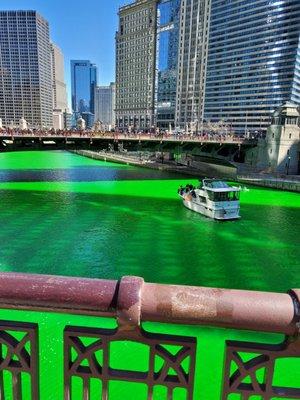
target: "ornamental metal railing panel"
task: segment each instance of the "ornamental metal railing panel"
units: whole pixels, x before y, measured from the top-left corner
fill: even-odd
[[[38,370],[38,326],[34,324],[0,321],[0,400],[6,400],[8,397],[8,393],[11,392],[14,400],[23,400],[22,386],[24,385],[24,379],[26,375],[29,382],[31,396],[32,400],[39,399]],[[4,377],[7,372],[11,374],[11,378],[10,382]]]
[[[300,319],[299,290],[283,294],[151,284],[145,283],[142,278],[126,277],[117,282],[101,280],[5,273],[0,273],[0,307],[7,320],[0,320],[0,400],[117,400],[122,399],[149,400],[251,400],[300,399],[300,376],[291,384],[283,382],[295,369],[295,360],[300,361],[299,325]],[[208,360],[198,331],[200,326],[227,328],[228,336],[223,345],[218,347],[218,360]],[[81,322],[75,325],[69,316],[55,333],[45,332],[47,318],[41,325],[33,315],[25,321],[12,319],[26,317],[30,311],[34,314],[44,313],[86,316],[87,325]],[[252,341],[231,340],[235,331],[243,330],[279,334],[276,340]],[[177,334],[167,325],[161,325],[160,334],[148,330],[148,322],[195,326],[187,332],[186,328]],[[210,370],[213,364],[221,364],[224,359],[222,373],[212,374]],[[50,381],[50,369],[56,369],[60,382]],[[116,323],[101,327],[105,316]],[[212,388],[211,394],[207,388]]]
[[[274,399],[300,399],[300,381],[298,388],[292,387],[281,387],[273,385],[274,374],[276,362],[280,359],[300,357],[300,343],[298,338],[287,340],[283,344],[273,345],[228,341],[226,345],[226,361],[224,371],[224,383],[223,400],[228,399],[231,394],[237,394],[246,399],[256,396],[260,398],[269,400]]]
[[[130,335],[114,330],[93,329],[80,327],[67,327],[64,333],[65,361],[65,400],[71,400],[72,384],[72,377],[76,376],[82,379],[84,399],[90,399],[90,386],[91,378],[101,380],[101,389],[98,393],[98,399],[109,399],[109,381],[123,381],[140,383],[147,386],[147,399],[151,399],[156,386],[164,387],[167,391],[168,399],[173,399],[173,393],[177,388],[182,389],[187,400],[193,400],[196,343],[195,338],[148,333],[142,330],[134,335]],[[110,344],[117,341],[124,342],[132,341],[138,343],[146,348],[147,366],[145,370],[135,370],[129,365],[127,370],[111,366],[110,357]],[[94,339],[88,344],[84,344],[84,339]]]

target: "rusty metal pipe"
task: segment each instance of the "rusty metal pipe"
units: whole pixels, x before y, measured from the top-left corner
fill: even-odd
[[[197,287],[165,285],[146,283],[142,284],[140,278],[131,277],[122,279],[120,282],[107,280],[10,273],[0,273],[0,308],[35,310],[113,317],[127,316],[132,321],[142,321],[163,322],[212,326],[270,332],[292,335],[297,332],[297,320],[295,312],[294,299],[288,294]],[[125,310],[128,303],[128,312]]]
[[[114,306],[118,283],[117,281],[94,279],[53,276],[29,274],[9,273],[0,273],[0,308],[6,308],[25,309],[64,312],[79,314],[114,316],[116,315]]]
[[[145,283],[142,298],[142,320],[177,323],[184,324],[193,324],[259,331],[284,333],[290,335],[295,334],[296,330],[296,323],[294,319],[295,313],[293,301],[290,295],[286,294],[251,291],[233,290],[198,287],[178,286],[153,284]]]

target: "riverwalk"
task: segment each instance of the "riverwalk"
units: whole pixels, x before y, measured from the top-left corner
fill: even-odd
[[[111,152],[106,152],[102,151],[98,152],[87,150],[70,150],[70,152],[93,159],[104,161],[114,162],[147,168],[171,172],[181,173],[187,175],[198,176],[216,176],[225,177],[229,173],[224,173],[224,166],[218,166],[222,168],[218,170],[217,165],[209,171],[213,164],[210,164],[208,169],[204,170],[195,167],[179,164],[174,161],[166,161],[163,163],[157,160],[147,159],[130,154],[125,153],[119,154]],[[268,174],[241,174],[234,179],[241,183],[287,191],[296,192],[300,192],[300,176],[275,176]],[[227,176],[229,178],[233,177]]]
[[[146,168],[154,169],[164,171],[173,172],[191,175],[195,175],[199,176],[199,169],[189,167],[184,165],[180,165],[173,162],[167,161],[163,163],[156,160],[145,159],[137,157],[133,155],[124,153],[125,154],[120,154],[109,152],[100,151],[98,152],[87,150],[68,150],[71,152],[79,155],[98,160],[104,161],[113,162]]]
[[[294,176],[276,177],[271,175],[263,174],[252,174],[248,175],[238,175],[237,180],[242,183],[245,183],[258,186],[266,187],[275,189],[300,193],[300,176]]]

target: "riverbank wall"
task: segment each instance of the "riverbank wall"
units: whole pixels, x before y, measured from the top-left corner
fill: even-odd
[[[98,152],[87,150],[68,150],[71,152],[79,155],[98,160],[118,163],[165,171],[170,172],[174,172],[199,177],[203,176],[212,177],[220,177],[234,180],[240,183],[286,191],[296,192],[300,193],[300,176],[288,177],[276,177],[269,175],[265,176],[260,174],[242,175],[236,176],[235,171],[228,169],[228,167],[211,163],[208,165],[203,162],[198,162],[197,165],[193,164],[192,166],[184,165],[179,165],[167,163],[151,162],[124,154],[120,154],[104,152]]]
[[[177,163],[174,161],[167,160],[163,163],[156,160],[145,160],[125,154],[121,154],[105,152],[98,152],[87,150],[68,150],[71,152],[83,156],[98,160],[120,163],[146,168],[154,169],[163,171],[180,173],[186,175],[190,175],[200,177],[215,177],[231,179],[236,179],[236,168],[228,168],[228,166],[210,163],[200,162],[190,164],[183,159],[184,163]]]
[[[279,190],[286,191],[296,192],[300,193],[300,176],[280,178],[272,177],[265,177],[258,174],[254,176],[253,175],[247,176],[238,176],[237,181],[244,184],[249,184],[262,187],[271,188]]]

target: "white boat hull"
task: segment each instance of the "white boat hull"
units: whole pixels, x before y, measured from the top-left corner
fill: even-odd
[[[239,206],[234,206],[229,208],[223,209],[225,208],[215,208],[211,207],[211,208],[207,205],[203,205],[198,203],[194,201],[189,201],[183,198],[183,203],[186,208],[210,218],[217,220],[233,220],[240,219],[239,212]]]

